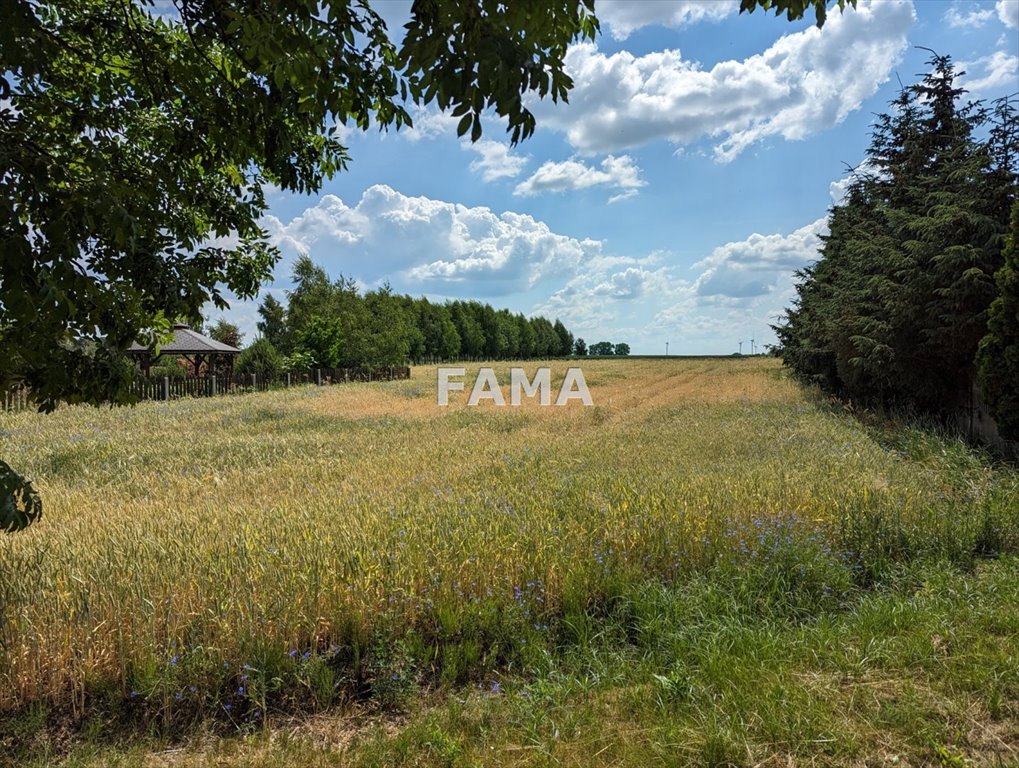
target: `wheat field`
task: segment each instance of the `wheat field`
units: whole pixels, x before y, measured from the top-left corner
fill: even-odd
[[[51,415],[0,413],[0,455],[34,481],[45,501],[44,519],[22,534],[0,537],[0,711],[17,712],[38,701],[80,716],[99,702],[119,701],[172,723],[197,713],[257,719],[273,708],[321,708],[352,697],[380,697],[426,681],[455,684],[483,678],[497,668],[524,670],[579,613],[594,617],[626,583],[675,584],[700,573],[753,572],[786,596],[791,612],[809,615],[864,587],[889,564],[929,552],[964,560],[987,546],[1014,547],[1019,482],[991,472],[960,444],[916,436],[908,450],[884,444],[856,418],[812,397],[771,359],[640,360],[587,360],[582,366],[595,406],[468,407],[466,393],[453,394],[450,408],[437,407],[435,368],[416,367],[409,381],[334,386],[103,409],[67,407]],[[568,364],[553,362],[553,395]],[[501,382],[509,384],[509,363],[494,364]]]

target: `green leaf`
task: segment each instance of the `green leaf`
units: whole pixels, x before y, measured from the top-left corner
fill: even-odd
[[[31,482],[16,472],[4,461],[0,460],[0,530],[8,533],[23,530],[42,516],[42,504],[41,499]]]

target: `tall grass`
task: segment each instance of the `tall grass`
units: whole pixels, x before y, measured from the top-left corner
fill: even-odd
[[[554,647],[587,642],[599,632],[598,616],[614,610],[636,585],[709,578],[728,591],[758,596],[762,608],[805,619],[843,603],[905,561],[934,555],[965,565],[977,556],[1019,549],[1019,481],[1014,473],[991,471],[961,443],[923,433],[904,443],[886,446],[856,420],[815,403],[770,360],[642,361],[590,361],[583,365],[596,407],[466,408],[466,394],[448,408],[436,407],[434,368],[415,368],[411,381],[316,388],[103,410],[65,408],[52,415],[0,415],[0,454],[35,481],[47,504],[44,520],[23,534],[0,539],[0,711],[19,712],[36,702],[82,715],[96,708],[147,718],[168,727],[209,715],[256,722],[272,709],[322,709],[344,699],[369,697],[393,706],[422,682],[453,683],[488,679],[493,669],[528,669]],[[554,366],[554,380],[561,380],[566,363]]]

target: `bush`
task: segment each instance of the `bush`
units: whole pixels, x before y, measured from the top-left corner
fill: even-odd
[[[236,369],[241,374],[255,374],[260,377],[275,377],[284,369],[284,359],[270,342],[264,338],[259,338],[250,346],[242,351],[237,360]]]
[[[182,379],[191,374],[190,370],[179,364],[176,360],[170,359],[161,362],[157,365],[152,366],[149,370],[149,374],[151,378],[160,379],[164,377],[169,377],[175,379]]]
[[[284,371],[295,372],[300,372],[307,371],[316,367],[313,355],[305,350],[300,349],[287,356],[283,360],[283,367]]]

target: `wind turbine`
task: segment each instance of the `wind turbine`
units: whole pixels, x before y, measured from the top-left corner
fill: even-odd
[[[744,340],[740,339],[738,343],[739,347],[739,354],[742,355],[742,345],[744,342]]]
[[[755,355],[755,343],[753,338],[752,337],[750,341],[751,345],[751,355]]]

